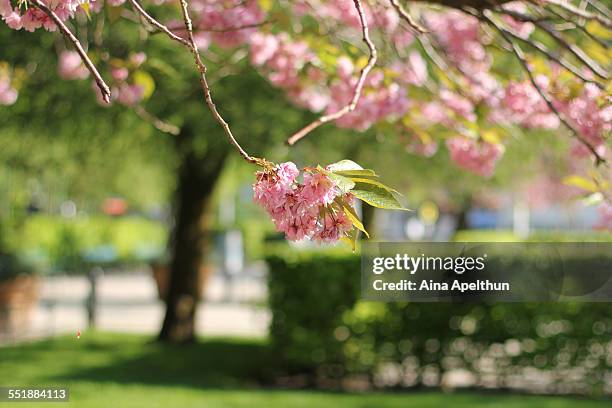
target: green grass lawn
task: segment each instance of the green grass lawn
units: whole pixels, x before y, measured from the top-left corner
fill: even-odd
[[[536,408],[602,408],[610,406],[610,401],[594,401],[572,398],[466,393],[446,394],[437,392],[417,393],[340,393],[265,389],[257,388],[258,379],[266,372],[271,356],[263,342],[255,340],[211,339],[190,346],[174,347],[159,345],[142,336],[89,332],[85,332],[79,341],[74,336],[57,338],[16,347],[0,348],[0,386],[68,386],[70,390],[70,403],[53,403],[48,407],[169,407],[173,408],[202,407],[206,408],[261,407],[269,408],[310,407],[334,408],[351,407],[367,408],[408,407],[438,408],[443,407],[477,408],[481,407]],[[30,407],[42,405],[30,403],[0,403],[0,406]]]

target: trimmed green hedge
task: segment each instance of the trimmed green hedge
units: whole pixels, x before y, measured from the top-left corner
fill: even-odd
[[[612,303],[501,303],[495,304],[463,303],[384,303],[360,301],[360,257],[353,255],[316,251],[294,252],[268,255],[269,273],[269,303],[273,315],[270,330],[271,342],[288,374],[310,374],[312,378],[343,379],[366,375],[377,386],[404,387],[426,385],[441,386],[445,373],[460,369],[473,374],[477,381],[471,385],[499,388],[526,388],[515,381],[530,370],[543,378],[550,378],[551,382],[530,390],[541,392],[567,392],[592,395],[612,392],[604,377],[610,373],[612,342]]]

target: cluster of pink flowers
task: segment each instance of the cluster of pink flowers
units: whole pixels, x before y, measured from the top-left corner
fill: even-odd
[[[558,109],[563,112],[570,122],[587,142],[603,157],[606,153],[606,139],[612,130],[612,104],[608,103],[605,107],[598,106],[598,100],[603,96],[603,92],[593,84],[586,84],[580,95],[566,103],[558,103]],[[574,145],[572,149],[573,154],[580,157],[590,155],[591,153],[586,146],[578,141],[574,141]]]
[[[504,15],[503,19],[505,23],[512,31],[518,35],[523,38],[527,38],[533,32],[535,28],[533,24],[529,22],[523,22],[516,19],[510,16]],[[528,10],[525,4],[517,1],[504,4],[502,7],[505,10],[511,11],[524,14]]]
[[[316,170],[305,170],[303,176],[303,184],[296,181],[299,171],[293,162],[278,164],[274,169],[257,173],[257,180],[253,187],[254,193],[254,201],[266,210],[271,217],[278,231],[285,233],[287,239],[294,241],[305,239],[310,239],[322,242],[335,242],[347,232],[353,228],[352,223],[342,209],[332,208],[331,204],[341,193],[340,189],[324,174]],[[345,196],[344,199],[350,202],[352,198]]]
[[[252,64],[261,68],[272,84],[284,90],[292,101],[298,105],[313,111],[320,111],[328,105],[330,100],[329,90],[325,87],[327,75],[317,67],[319,62],[314,52],[312,52],[306,42],[292,40],[286,32],[277,35],[257,33],[250,38],[250,56]],[[306,72],[304,76],[300,75],[302,71]]]
[[[11,77],[9,74],[8,69],[4,69],[0,65],[0,105],[11,105],[15,103],[17,99],[18,95],[18,91],[14,88],[12,84]]]
[[[129,55],[130,57],[119,65],[112,67],[110,70],[112,80],[111,91],[111,103],[116,102],[125,106],[134,106],[139,104],[143,99],[145,95],[145,90],[142,84],[134,82],[132,77],[130,76],[131,72],[136,71],[146,60],[146,55],[141,52]],[[95,91],[98,98],[98,102],[103,106],[109,106],[103,100],[98,88],[96,84],[92,82],[92,86]]]
[[[453,62],[465,73],[469,75],[476,75],[488,69],[491,63],[480,38],[480,25],[478,20],[461,12],[452,10],[454,11],[430,13],[427,16],[427,25],[430,30],[435,33],[436,37],[445,50],[447,57]]]
[[[61,78],[67,80],[78,80],[87,78],[89,76],[89,72],[83,63],[78,53],[74,51],[64,51],[59,55],[58,66],[58,73]]]
[[[198,46],[204,48],[212,43],[222,47],[234,47],[246,43],[257,30],[256,25],[264,21],[265,14],[261,9],[256,0],[227,0],[223,1],[213,0],[195,0],[190,3],[193,11],[194,25]]]
[[[250,43],[251,62],[256,66],[264,66],[268,79],[276,86],[286,89],[293,89],[301,86],[299,73],[307,64],[316,62],[316,56],[309,48],[307,43],[303,41],[294,41],[285,32],[278,35],[259,33],[252,36]]]
[[[338,0],[334,1],[320,0],[298,0],[293,2],[293,12],[298,16],[302,16],[306,15],[315,16],[319,21],[324,20],[330,20],[355,29],[361,29],[359,16],[355,8],[353,0]],[[375,27],[383,29],[386,33],[390,34],[399,28],[399,17],[395,11],[389,7],[364,7],[364,12],[370,27]]]
[[[507,112],[508,116],[511,121],[527,128],[536,128],[553,129],[559,127],[559,119],[550,109],[544,100],[529,80],[521,82],[510,82],[506,88],[502,104],[503,109]],[[547,77],[543,76],[537,76],[536,81],[541,88],[548,89],[549,81]]]
[[[504,152],[504,145],[490,143],[483,140],[477,140],[463,136],[458,136],[452,138],[447,141],[447,146],[449,150],[452,160],[460,167],[485,177],[492,177],[497,162],[502,156]]]
[[[7,25],[11,28],[17,30],[24,29],[31,32],[41,27],[49,31],[55,31],[57,27],[50,17],[46,13],[35,7],[29,7],[25,10],[12,6],[11,0],[0,0],[0,15]],[[88,2],[90,0],[41,0],[63,21],[73,17],[81,5]]]
[[[410,106],[406,89],[398,83],[393,81],[386,84],[384,74],[381,70],[375,70],[367,77],[361,97],[354,111],[345,115],[335,122],[338,126],[362,131],[366,130],[377,122],[393,117],[397,118],[405,114]],[[347,58],[342,58],[338,65],[338,80],[333,82],[330,87],[331,100],[326,109],[326,113],[333,113],[345,107],[353,97],[358,78],[354,73],[353,64]]]

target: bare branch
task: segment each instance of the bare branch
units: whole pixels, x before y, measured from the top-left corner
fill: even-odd
[[[288,145],[293,145],[312,131],[325,123],[336,120],[350,112],[354,111],[359,101],[364,84],[367,76],[377,62],[377,50],[370,38],[368,25],[362,5],[360,0],[353,0],[354,5],[359,15],[362,31],[362,40],[368,47],[370,55],[367,63],[361,71],[360,76],[354,90],[353,98],[348,105],[336,112],[328,115],[323,115],[300,130],[290,137],[287,141]]]
[[[248,162],[261,165],[265,162],[261,159],[252,157],[242,148],[235,138],[228,124],[219,113],[212,98],[210,89],[206,77],[207,69],[202,60],[193,35],[193,25],[189,13],[187,0],[180,0],[181,8],[186,30],[188,35],[189,47],[194,58],[194,60],[199,72],[201,87],[204,93],[205,100],[214,118],[222,127],[231,144],[237,149],[242,157]]]
[[[195,64],[198,70],[200,79],[200,84],[204,94],[206,103],[213,116],[223,129],[231,144],[237,149],[240,154],[246,161],[263,166],[267,163],[265,160],[250,156],[240,145],[235,138],[228,124],[219,113],[213,100],[206,76],[207,69],[202,60],[193,35],[193,25],[189,13],[187,0],[180,0],[183,19],[187,33],[188,39],[183,38],[173,33],[169,28],[152,17],[141,7],[137,0],[130,0],[137,12],[150,24],[165,34],[170,38],[187,47],[193,55]]]
[[[407,22],[410,27],[415,31],[420,34],[426,33],[426,29],[419,25],[411,16],[401,5],[398,0],[390,0],[391,5],[394,7],[401,19]]]
[[[556,62],[579,79],[584,82],[592,83],[601,89],[605,89],[605,86],[599,82],[586,77],[580,70],[569,62],[554,54],[543,44],[539,41],[521,36],[509,28],[500,26],[500,28],[510,36],[515,39],[521,41],[534,48],[551,60]],[[508,10],[498,9],[494,11],[504,14],[523,22],[531,22],[533,23],[539,21],[537,18]]]
[[[190,48],[191,48],[191,44],[185,39],[175,34],[166,26],[155,19],[144,10],[138,2],[137,0],[130,0],[131,3],[135,10],[151,25],[159,30],[159,31],[164,33],[173,40],[177,41],[182,44]]]
[[[195,27],[197,31],[206,32],[221,33],[237,31],[248,29],[261,27],[270,24],[274,22],[271,20],[265,20],[260,22],[225,28],[221,28],[217,29],[213,28],[199,27],[200,26]],[[166,26],[171,30],[183,29],[183,25],[179,26],[181,27]]]
[[[581,143],[588,148],[590,152],[594,155],[597,165],[607,162],[586,139],[571,125],[565,117],[555,106],[549,95],[539,86],[520,46],[514,42],[510,36],[506,33],[502,27],[497,24],[494,20],[487,15],[488,13],[486,12],[479,14],[479,18],[483,19],[500,33],[504,40],[509,43],[515,56],[516,56],[527,75],[532,85],[543,99],[551,111],[556,115],[566,128],[568,128]]]
[[[602,47],[606,49],[609,47],[604,40],[600,38],[590,31],[585,27],[584,22],[572,22],[569,24],[573,24],[575,28],[579,29],[582,32],[592,40],[598,43]],[[570,20],[570,18],[553,9],[549,9],[548,11],[558,17],[565,21]]]
[[[565,0],[542,0],[546,3],[557,6],[579,17],[589,20],[593,20],[597,21],[603,25],[608,28],[612,28],[612,21],[608,17],[598,13],[592,13],[574,6],[574,5]],[[535,0],[530,0],[531,3]]]
[[[111,93],[110,89],[103,79],[95,66],[86,53],[78,39],[62,21],[53,10],[52,10],[40,0],[31,0],[34,5],[50,17],[58,27],[63,36],[72,43],[84,64],[94,78],[97,85],[101,92],[102,98],[106,103],[110,103],[110,99]]]
[[[160,119],[149,112],[143,107],[140,105],[136,105],[134,109],[136,113],[140,118],[146,122],[150,123],[157,129],[162,132],[170,134],[175,136],[180,133],[180,129],[176,126],[166,122]]]
[[[550,28],[546,23],[536,22],[535,25],[544,31],[556,41],[560,45],[571,53],[587,67],[593,73],[603,79],[608,79],[608,74],[606,70],[602,68],[599,64],[590,58],[581,48],[574,44],[569,43],[556,31]]]

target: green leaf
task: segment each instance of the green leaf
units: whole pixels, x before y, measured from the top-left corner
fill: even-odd
[[[364,170],[361,166],[354,162],[350,160],[343,160],[329,165],[326,169],[327,170],[331,172],[345,171],[350,170]]]
[[[351,205],[344,200],[338,197],[334,200],[344,211],[344,212],[351,221],[354,226],[361,231],[369,238],[369,235],[354,209]]]
[[[351,177],[351,180],[357,183],[370,184],[386,190],[392,193],[400,194],[401,195],[398,191],[374,179],[367,178],[363,178]]]
[[[356,184],[349,178],[336,174],[332,172],[319,167],[317,170],[324,174],[332,180],[338,187],[342,193],[346,193],[350,191]]]
[[[409,210],[402,206],[392,194],[387,190],[371,184],[361,183],[356,183],[355,187],[351,192],[355,197],[373,206],[378,208],[400,210]]]
[[[378,176],[373,170],[369,169],[355,169],[353,170],[340,170],[334,171],[334,173],[349,177],[378,177]]]
[[[133,77],[134,83],[142,87],[143,89],[143,98],[148,99],[153,93],[155,89],[155,83],[151,75],[144,71],[140,70],[134,72]]]

